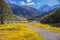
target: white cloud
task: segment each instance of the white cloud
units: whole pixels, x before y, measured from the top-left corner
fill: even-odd
[[[29,3],[26,4],[28,5],[35,5],[35,3],[33,2]]]
[[[27,4],[23,1],[21,1],[17,3],[19,4],[17,5],[25,5]]]
[[[27,0],[28,4],[29,3],[33,0]]]
[[[30,2],[29,4],[29,2],[25,3],[24,1],[20,1],[19,0],[18,5],[24,5],[31,6],[31,5],[35,6],[35,3],[34,2]]]

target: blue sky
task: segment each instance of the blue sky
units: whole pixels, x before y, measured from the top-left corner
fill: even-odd
[[[59,4],[59,0],[6,0],[6,2],[11,2],[9,3],[20,5],[18,6],[23,5],[30,6],[38,9],[40,7],[46,4],[50,6],[56,5]]]

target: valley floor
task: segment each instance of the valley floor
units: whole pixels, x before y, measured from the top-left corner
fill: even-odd
[[[53,29],[53,28],[51,28],[52,30],[48,30],[49,29],[47,25],[40,24],[38,23],[38,26],[37,23],[34,23],[34,22],[33,23],[31,22],[31,23],[19,23],[19,24],[2,24],[2,25],[0,25],[0,40],[60,40],[60,28],[57,28],[57,29],[56,28]],[[41,25],[39,26],[39,25]],[[32,24],[33,24],[33,25]],[[35,25],[34,25],[35,24]],[[55,29],[56,29],[56,30]],[[54,31],[55,30],[55,31]]]
[[[60,40],[60,33],[53,32],[48,30],[45,30],[45,29],[34,26],[33,26],[29,24],[27,24],[28,26],[38,32],[38,34],[42,36],[45,40]]]
[[[38,35],[38,33],[34,30],[30,28],[24,23],[21,23],[17,24],[0,24],[0,40],[43,40],[44,38]]]

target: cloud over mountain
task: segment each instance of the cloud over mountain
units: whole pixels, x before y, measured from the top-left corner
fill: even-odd
[[[23,1],[20,1],[16,4],[21,5],[25,5],[27,4]]]
[[[33,0],[27,0],[28,4],[29,3]]]

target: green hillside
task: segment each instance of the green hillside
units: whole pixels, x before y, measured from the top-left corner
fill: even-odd
[[[60,22],[60,8],[57,8],[53,10],[49,12],[48,12],[41,17],[40,20],[42,20],[43,23],[47,23],[51,24],[55,23]]]
[[[60,15],[60,8],[55,8],[57,9],[54,9],[48,12],[44,13],[41,15],[34,18],[35,20],[39,20],[43,23],[52,23],[50,24],[55,23],[60,21],[60,17],[59,19]]]

